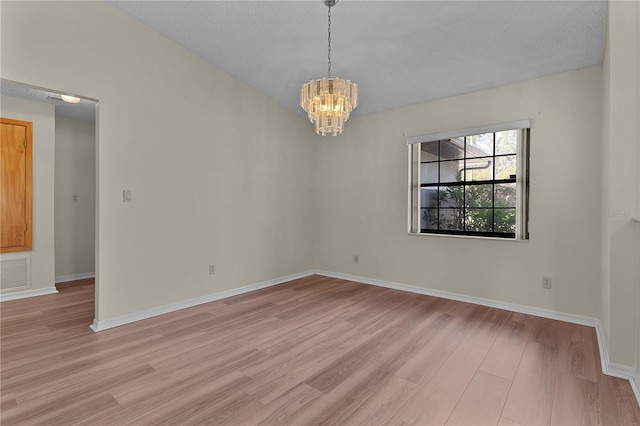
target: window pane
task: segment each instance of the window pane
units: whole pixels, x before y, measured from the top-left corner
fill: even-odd
[[[438,161],[433,163],[421,163],[420,168],[420,183],[438,183]]]
[[[422,233],[439,233],[449,231],[455,234],[512,237],[516,234],[516,209],[527,208],[525,176],[529,166],[525,153],[517,153],[522,141],[525,147],[530,133],[517,129],[489,133],[470,135],[421,143],[418,148],[414,145],[411,152],[420,158],[411,157],[413,161],[420,164],[420,182],[415,182],[415,174],[411,175],[412,190],[419,191],[412,196],[412,206],[411,227],[418,223]],[[518,234],[526,236],[527,224],[518,222]],[[419,199],[418,206],[414,204],[416,194]],[[525,155],[522,159],[517,155]],[[521,192],[525,199],[520,198]]]
[[[463,177],[462,173],[464,169],[464,159],[456,160],[446,161],[440,162],[440,182],[444,183],[457,182],[461,181]]]
[[[484,134],[469,136],[466,137],[466,150],[467,158],[471,158],[487,156],[493,155],[493,133]]]
[[[438,148],[438,141],[429,142],[421,143],[420,161],[436,161],[439,159]]]
[[[466,159],[465,180],[468,181],[493,180],[493,158],[477,158],[473,159]]]
[[[439,204],[440,208],[463,208],[464,192],[463,186],[440,186],[439,189]]]
[[[440,221],[440,230],[453,230],[464,231],[464,222],[463,209],[445,208],[444,209],[440,209],[440,213],[439,217]]]
[[[438,210],[433,208],[422,208],[421,211],[421,229],[426,230],[438,230]]]
[[[444,140],[440,141],[440,159],[443,160],[461,159],[464,158],[464,138],[451,138],[453,139]]]
[[[492,208],[470,208],[466,210],[466,231],[485,232],[492,232]]]
[[[493,184],[487,184],[485,185],[477,185],[465,186],[465,207],[493,207]]]
[[[437,208],[438,203],[437,198],[438,191],[436,187],[431,188],[421,188],[420,197],[420,207],[426,208],[427,207],[432,207]]]
[[[495,207],[516,207],[516,183],[510,183],[508,184],[495,184]]]
[[[496,179],[508,179],[512,178],[515,179],[517,168],[517,159],[516,155],[508,155],[510,156],[496,157],[496,162],[495,169]]]
[[[519,130],[508,130],[510,131],[497,132],[495,135],[495,146],[496,154],[517,154],[517,148],[518,136]]]
[[[516,227],[516,208],[511,208],[501,209],[499,208],[494,210],[494,231],[496,232],[515,233]]]

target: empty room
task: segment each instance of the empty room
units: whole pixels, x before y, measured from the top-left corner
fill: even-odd
[[[0,1],[0,114],[2,122],[0,200],[0,425],[260,425],[640,425],[640,1],[367,1],[363,0],[245,1]]]

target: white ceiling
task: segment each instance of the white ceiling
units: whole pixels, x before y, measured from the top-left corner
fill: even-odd
[[[599,1],[375,1],[341,0],[332,10],[332,76],[350,79],[359,84],[360,104],[352,115],[368,114],[599,64],[603,61],[606,27],[607,3]],[[112,1],[113,5],[294,111],[305,114],[298,105],[299,86],[313,79],[325,77],[327,72],[327,7],[320,1]]]

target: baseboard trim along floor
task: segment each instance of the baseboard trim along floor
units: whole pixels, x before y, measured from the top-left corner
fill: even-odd
[[[93,331],[97,332],[131,323],[156,316],[210,302],[229,297],[265,288],[308,276],[313,275],[314,271],[307,271],[261,282],[233,289],[223,291],[199,297],[165,305],[116,317],[100,320],[95,319],[92,325],[90,326]]]
[[[58,292],[54,285],[53,287],[42,288],[38,289],[32,289],[20,291],[16,291],[7,293],[0,294],[0,302],[25,298],[38,296],[51,294],[58,293]]]
[[[548,310],[522,305],[447,292],[374,279],[321,270],[316,270],[315,274],[377,286],[458,301],[541,317],[594,327],[596,332],[603,374],[628,380],[640,405],[640,372],[635,368],[610,362],[604,332],[600,319],[596,318]]]
[[[2,303],[2,348],[3,424],[185,424],[198,423],[250,425],[267,424],[445,424],[573,424],[640,425],[640,407],[628,380],[602,374],[597,336],[594,327],[315,274],[261,288],[96,333],[87,326],[94,320],[96,289],[92,278],[59,285],[59,294]]]
[[[538,308],[488,299],[413,286],[369,278],[321,270],[311,270],[302,272],[204,296],[104,320],[95,320],[90,329],[96,332],[194,306],[276,285],[315,274],[335,278],[371,285],[469,303],[561,321],[594,327],[597,337],[603,374],[629,380],[639,404],[640,404],[640,373],[634,368],[610,362],[604,335],[604,331],[600,320],[596,318]]]
[[[91,278],[95,278],[95,274],[94,272],[90,272],[88,273],[84,273],[71,275],[61,276],[55,277],[55,283],[61,283],[65,282],[74,281]]]

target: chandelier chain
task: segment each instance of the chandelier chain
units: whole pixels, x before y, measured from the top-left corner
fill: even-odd
[[[328,28],[327,32],[328,50],[327,54],[328,66],[328,78],[312,80],[302,86],[300,90],[300,105],[308,115],[309,119],[313,124],[317,134],[322,136],[329,135],[335,136],[342,133],[345,123],[348,119],[351,112],[358,104],[358,89],[357,84],[345,79],[332,78],[331,73],[331,8],[340,0],[322,0],[328,8]]]
[[[331,78],[331,8],[329,5],[328,10],[328,77]]]

